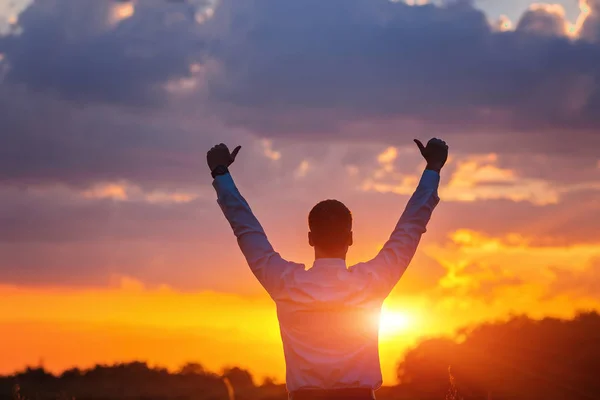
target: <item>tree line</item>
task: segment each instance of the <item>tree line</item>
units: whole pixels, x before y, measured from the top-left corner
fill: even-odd
[[[426,339],[405,353],[398,365],[398,385],[381,389],[376,393],[379,400],[491,400],[577,400],[600,399],[600,315],[596,312],[579,313],[572,321],[550,318],[534,320],[524,316],[515,316],[507,321],[483,324],[471,329],[460,330],[454,338],[443,337]],[[205,370],[199,363],[188,363],[175,373],[159,367],[151,367],[142,361],[112,365],[100,365],[84,370],[74,368],[55,376],[41,367],[29,367],[12,375],[0,377],[0,399],[79,400],[234,400],[283,400],[287,398],[284,384],[276,384],[269,379],[257,384],[249,371],[236,367],[226,369],[219,374]]]

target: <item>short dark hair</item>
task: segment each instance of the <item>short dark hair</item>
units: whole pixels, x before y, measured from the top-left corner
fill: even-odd
[[[309,227],[314,245],[322,248],[328,250],[341,248],[347,244],[348,240],[348,236],[352,230],[352,215],[350,211],[342,202],[335,200],[324,200],[315,205],[310,212],[308,217]]]

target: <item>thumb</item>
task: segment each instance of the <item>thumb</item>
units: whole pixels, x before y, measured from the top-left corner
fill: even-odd
[[[232,162],[236,160],[235,159],[241,148],[241,146],[237,146],[232,152],[231,154]]]
[[[414,141],[418,147],[422,155],[425,151],[425,147],[420,140],[416,139],[414,139]]]

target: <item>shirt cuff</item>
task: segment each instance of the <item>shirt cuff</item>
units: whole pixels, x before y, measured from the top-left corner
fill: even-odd
[[[235,184],[232,177],[230,173],[226,173],[226,174],[216,176],[213,181],[213,186],[217,192],[217,193],[221,193],[223,191],[231,190],[235,188]]]
[[[438,172],[431,170],[426,169],[423,173],[420,181],[419,184],[420,187],[424,187],[430,189],[437,190],[439,185],[440,179],[440,175]]]

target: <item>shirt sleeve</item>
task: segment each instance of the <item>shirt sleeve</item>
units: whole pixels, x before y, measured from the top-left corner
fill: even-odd
[[[422,235],[426,232],[426,228],[434,209],[439,202],[438,189],[440,177],[437,172],[430,170],[425,170],[420,180],[418,187],[410,199],[392,234],[376,257],[368,262],[358,264],[351,269],[367,275],[372,282],[374,287],[380,294],[386,297],[397,283],[409,265],[416,251]]]
[[[237,239],[240,248],[251,270],[261,284],[273,299],[283,292],[285,279],[296,269],[300,268],[304,269],[303,265],[289,262],[285,260],[274,250],[258,220],[254,215],[249,205],[239,192],[230,174],[225,174],[216,177],[212,184],[217,193],[217,202],[229,223]]]

